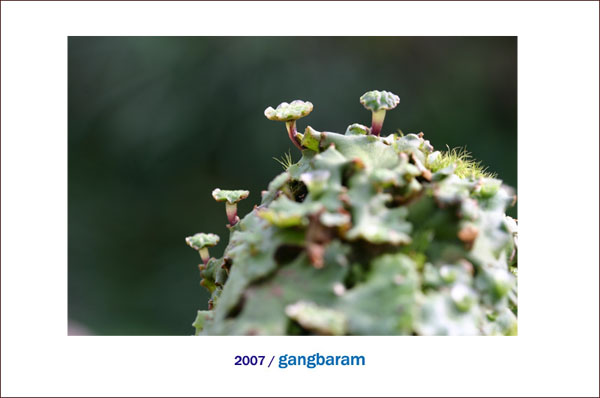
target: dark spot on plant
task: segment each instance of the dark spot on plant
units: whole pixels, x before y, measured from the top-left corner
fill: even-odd
[[[238,316],[242,311],[244,307],[246,300],[245,296],[242,296],[235,306],[233,306],[227,314],[226,318],[234,318]]]
[[[286,330],[286,334],[289,335],[304,336],[312,334],[307,330],[303,328],[300,324],[293,320],[288,318]]]
[[[297,180],[293,180],[288,183],[289,189],[292,195],[292,199],[297,202],[301,203],[305,200],[307,193],[308,195],[308,190],[306,186],[303,181]]]
[[[303,251],[305,249],[301,246],[295,245],[291,245],[285,244],[287,245],[282,245],[277,248],[274,255],[274,259],[277,264],[281,266],[288,264],[295,260]]]

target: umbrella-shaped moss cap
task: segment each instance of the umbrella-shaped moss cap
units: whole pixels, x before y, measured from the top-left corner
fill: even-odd
[[[400,100],[399,96],[387,91],[382,91],[374,90],[366,93],[361,96],[360,99],[361,104],[366,108],[374,112],[381,110],[390,110],[395,108],[399,104]]]
[[[221,239],[218,235],[210,233],[196,233],[196,234],[185,239],[187,244],[191,247],[198,251],[205,265],[206,265],[210,258],[208,248],[217,245]]]
[[[207,247],[211,247],[215,246],[219,243],[220,239],[218,235],[210,233],[206,234],[207,233],[196,233],[196,234],[185,239],[188,245],[196,250],[200,250]]]
[[[247,198],[249,195],[249,191],[245,190],[222,190],[218,188],[212,191],[212,195],[215,200],[219,202],[226,202],[230,204],[235,204],[242,200]]]
[[[400,103],[400,98],[396,95],[387,91],[382,91],[374,90],[366,93],[361,96],[360,99],[361,104],[367,109],[372,111],[372,121],[371,134],[379,136],[385,116],[385,111],[393,109]]]
[[[222,190],[218,188],[212,191],[212,195],[215,200],[219,202],[226,202],[226,212],[230,226],[234,225],[239,221],[239,217],[237,215],[237,203],[242,200],[247,198],[250,192],[246,190]]]
[[[311,113],[313,109],[313,105],[312,103],[299,100],[295,100],[290,103],[284,102],[278,105],[276,109],[269,107],[263,112],[268,119],[276,121],[282,121],[286,123],[286,128],[290,139],[295,146],[301,150],[303,150],[302,146],[296,138],[298,134],[296,127],[296,120],[306,116]]]
[[[313,109],[313,103],[300,100],[295,100],[290,103],[284,102],[278,105],[275,109],[271,107],[266,108],[264,112],[265,116],[270,120],[279,121],[284,121],[286,122],[296,120],[306,116],[311,113]]]

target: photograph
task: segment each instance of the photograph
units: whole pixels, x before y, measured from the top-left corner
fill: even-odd
[[[260,1],[1,1],[1,180],[2,184],[1,283],[1,397],[510,397],[599,396],[599,153],[599,1]]]
[[[369,36],[362,37],[224,36],[69,36],[68,41],[68,334],[106,336],[266,335],[383,336],[514,336],[518,334],[517,143],[517,36]]]

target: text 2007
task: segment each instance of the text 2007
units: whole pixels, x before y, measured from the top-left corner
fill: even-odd
[[[246,366],[250,365],[254,366],[259,365],[257,366],[262,366],[265,358],[265,356],[235,356],[235,365],[242,365]]]

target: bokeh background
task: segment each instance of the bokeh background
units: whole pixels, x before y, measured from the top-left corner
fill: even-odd
[[[111,335],[192,335],[192,325],[197,309],[206,309],[208,294],[199,285],[198,254],[186,245],[183,238],[196,232],[215,232],[224,238],[212,252],[219,256],[228,241],[224,205],[215,203],[210,194],[214,187],[251,190],[251,196],[238,207],[242,216],[260,201],[260,192],[282,168],[272,157],[280,157],[289,150],[295,162],[300,156],[287,137],[283,124],[267,120],[263,115],[264,108],[295,99],[311,100],[315,107],[311,115],[299,121],[300,132],[308,124],[319,130],[343,132],[351,122],[370,123],[370,112],[364,110],[357,99],[370,89],[390,90],[401,97],[399,108],[387,113],[383,131],[424,132],[436,149],[464,146],[509,185],[517,186],[517,37],[70,37],[68,43],[69,112],[68,117],[69,334]],[[508,213],[516,218],[516,207]]]

